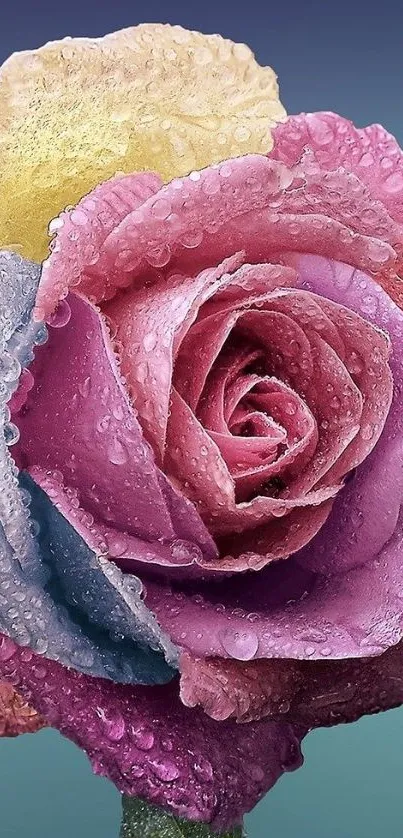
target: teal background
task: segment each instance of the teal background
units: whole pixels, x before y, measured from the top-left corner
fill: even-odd
[[[205,0],[201,3],[184,0],[113,0],[71,0],[62,3],[51,0],[0,0],[0,61],[14,50],[31,48],[66,35],[98,35],[143,21],[167,21],[208,32],[218,31],[231,38],[248,42],[262,64],[269,63],[278,71],[283,101],[289,113],[330,108],[351,118],[359,125],[380,121],[403,142],[403,10],[399,0],[339,0],[335,4],[324,0],[249,1],[243,5],[234,0]],[[249,838],[380,838],[402,838],[403,710],[395,710],[380,716],[364,719],[354,725],[316,731],[304,741],[305,765],[296,773],[285,776],[247,819]],[[77,748],[54,731],[44,731],[17,740],[0,740],[0,838],[118,838],[121,800],[111,783],[92,775],[88,761]]]

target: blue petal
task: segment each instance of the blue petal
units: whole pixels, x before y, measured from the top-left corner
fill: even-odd
[[[35,651],[88,674],[128,683],[164,683],[172,678],[173,672],[159,649],[174,659],[175,651],[159,630],[157,623],[130,585],[135,585],[134,579],[125,583],[112,571],[112,579],[103,573],[101,563],[45,495],[26,474],[19,477],[5,440],[10,437],[9,414],[7,402],[18,384],[20,365],[27,366],[32,358],[33,345],[46,340],[46,326],[32,323],[31,315],[39,276],[39,267],[3,250],[0,254],[0,414],[4,432],[0,437],[0,630],[21,645],[29,646]],[[39,541],[28,507],[31,496],[35,515],[45,522]],[[85,603],[87,581],[91,599]],[[97,602],[96,586],[100,585]]]
[[[76,621],[86,628],[86,633],[95,631],[107,637],[106,643],[115,643],[118,653],[123,642],[135,643],[146,652],[153,650],[164,654],[166,659],[173,665],[177,663],[178,651],[169,638],[160,628],[154,616],[142,600],[142,580],[130,574],[125,574],[109,560],[101,556],[96,555],[52,502],[44,490],[26,472],[21,472],[19,478],[21,488],[29,493],[31,498],[30,510],[33,517],[41,525],[37,538],[42,558],[49,570],[47,590],[51,591],[53,600],[67,606]]]

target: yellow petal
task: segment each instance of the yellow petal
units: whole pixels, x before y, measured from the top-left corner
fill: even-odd
[[[226,158],[250,152],[268,152],[272,146],[270,129],[285,118],[285,112],[279,100],[276,76],[271,68],[260,68],[249,48],[214,35],[208,36],[176,26],[145,24],[97,39],[68,39],[48,44],[38,50],[12,55],[0,70],[0,246],[12,247],[28,257],[40,260],[46,255],[48,244],[47,228],[50,220],[64,207],[74,203],[98,183],[116,173],[152,169],[167,180]]]

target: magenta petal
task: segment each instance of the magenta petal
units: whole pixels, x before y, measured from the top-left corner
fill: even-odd
[[[34,465],[50,471],[60,471],[68,484],[79,492],[81,505],[99,521],[123,532],[152,542],[161,538],[171,542],[178,539],[192,540],[208,557],[216,556],[216,547],[192,504],[180,496],[156,467],[151,449],[143,439],[142,432],[122,382],[105,325],[100,315],[88,302],[72,294],[69,299],[72,315],[67,325],[59,329],[51,329],[48,343],[37,351],[31,370],[35,380],[22,410],[14,418],[20,430],[20,441],[14,449],[18,466],[28,469]]]
[[[340,661],[302,662],[296,676],[290,671],[287,686],[291,698],[287,712],[280,718],[311,726],[331,726],[336,724],[355,721],[364,715],[376,713],[400,706],[403,702],[403,642],[387,650],[384,654],[375,657]]]
[[[300,741],[307,729],[270,721],[241,725],[231,722],[215,722],[201,711],[187,709],[179,700],[177,682],[166,688],[155,687],[151,689],[123,687],[100,679],[85,677],[54,662],[18,647],[4,636],[0,641],[0,678],[11,682],[49,724],[57,728],[87,752],[95,772],[111,779],[122,793],[143,798],[164,807],[173,813],[196,821],[211,822],[215,828],[224,828],[240,821],[245,812],[249,811],[285,771],[297,768],[301,763]]]
[[[158,195],[149,199],[139,211],[126,216],[107,238],[97,267],[113,286],[113,277],[126,272],[128,283],[146,266],[150,242],[157,248],[164,247],[165,257],[164,267],[172,263],[191,273],[218,262],[241,249],[245,250],[247,262],[267,261],[274,254],[303,242],[305,251],[354,262],[357,267],[376,272],[396,262],[394,244],[402,239],[402,227],[393,220],[379,201],[375,208],[372,195],[356,176],[341,170],[324,177],[323,169],[308,155],[301,165],[286,167],[283,163],[257,155],[250,155],[223,162],[217,167],[210,167],[200,172],[200,179],[194,180],[190,176],[163,186]],[[158,219],[153,207],[162,199],[170,207],[170,215],[164,220]],[[115,267],[118,255],[123,253],[126,263]]]

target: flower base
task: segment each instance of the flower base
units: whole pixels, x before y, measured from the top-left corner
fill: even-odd
[[[170,814],[159,807],[149,804],[137,798],[122,796],[123,815],[120,838],[246,838],[242,827],[235,827],[231,830],[220,833],[213,832],[208,825],[180,819]]]

